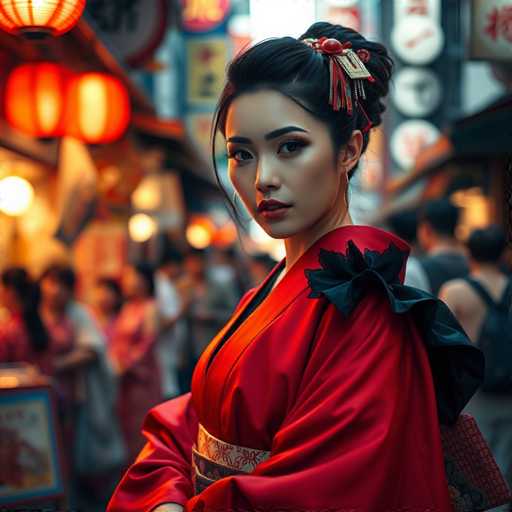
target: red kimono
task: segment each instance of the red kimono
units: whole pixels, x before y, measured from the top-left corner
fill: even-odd
[[[109,504],[108,512],[149,512],[166,501],[184,505],[186,511],[449,512],[451,508],[440,440],[438,410],[443,412],[434,382],[429,353],[413,312],[403,312],[409,307],[406,295],[394,299],[393,290],[416,290],[401,286],[408,247],[402,240],[382,230],[364,226],[341,227],[324,236],[307,251],[256,309],[223,341],[225,335],[259,290],[251,290],[242,300],[232,318],[204,352],[195,370],[191,392],[154,408],[146,420],[144,432],[148,442],[119,485]],[[191,476],[192,447],[197,438],[198,423],[218,439],[230,444],[271,452],[268,459],[258,464],[252,473],[221,478],[195,496]],[[460,412],[459,389],[443,401]],[[282,268],[282,261],[266,280]]]

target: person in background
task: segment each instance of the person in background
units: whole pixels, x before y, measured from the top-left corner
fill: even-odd
[[[437,296],[442,285],[449,280],[467,276],[469,272],[468,260],[455,236],[455,232],[459,219],[459,209],[446,198],[429,201],[420,212],[418,231],[418,239],[423,250],[428,254],[419,260],[424,269],[428,279],[431,293]]]
[[[247,290],[248,286],[246,269],[243,268],[243,264],[234,247],[226,248],[214,248],[212,252],[208,268],[208,274],[211,279],[222,285],[227,287],[233,293],[235,302],[238,302],[243,295]]]
[[[187,392],[190,388],[190,382],[193,370],[201,354],[210,341],[219,331],[231,315],[236,305],[236,295],[230,287],[211,278],[207,270],[207,254],[205,250],[193,249],[186,255],[184,268],[186,275],[181,284],[184,294],[187,307],[186,313],[187,327],[187,340],[184,353],[184,358],[180,366],[180,382],[181,392]]]
[[[161,330],[157,347],[157,358],[161,369],[163,398],[168,399],[179,395],[178,365],[184,345],[186,336],[186,325],[183,319],[185,311],[185,304],[178,287],[178,283],[183,271],[184,255],[173,247],[168,247],[160,260],[159,268],[155,275],[155,283],[156,297],[161,323],[160,328]]]
[[[440,298],[445,301],[459,321],[472,341],[481,347],[485,343],[483,329],[489,307],[486,302],[490,300],[496,304],[505,301],[505,307],[509,312],[512,305],[512,280],[499,269],[506,246],[505,235],[499,226],[491,226],[484,229],[476,229],[470,236],[467,243],[470,256],[470,280],[458,279],[447,282],[441,289]],[[481,391],[474,396],[467,409],[476,419],[493,452],[497,462],[510,485],[512,485],[512,392],[499,394]],[[483,290],[484,296],[478,290],[481,286]],[[498,338],[490,341],[499,342]]]
[[[26,362],[35,366],[44,374],[51,375],[53,371],[51,364],[51,354],[53,347],[50,346],[50,339],[39,314],[38,307],[37,288],[25,269],[20,267],[8,267],[2,273],[0,279],[0,303],[6,311],[6,316],[0,323],[0,363]]]
[[[40,278],[41,297],[40,312],[52,344],[59,350],[53,361],[60,385],[68,399],[67,422],[68,455],[72,462],[71,467],[77,495],[81,494],[81,484],[101,474],[120,467],[125,459],[125,453],[117,422],[113,419],[116,387],[112,369],[107,358],[105,338],[87,308],[75,299],[76,276],[72,268],[66,264],[56,263],[47,267]]]
[[[106,277],[102,277],[97,280],[93,293],[93,298],[91,310],[92,314],[103,333],[108,345],[112,338],[114,326],[122,306],[123,300],[122,290],[117,280]]]
[[[411,252],[407,262],[405,278],[404,284],[411,286],[430,292],[430,287],[428,279],[424,269],[421,264],[419,258],[420,249],[417,243],[417,212],[414,208],[393,213],[388,219],[388,223],[391,231],[407,242],[411,248]]]
[[[117,411],[128,455],[128,463],[132,462],[145,442],[140,432],[144,418],[149,409],[160,402],[162,398],[160,369],[156,359],[156,344],[159,331],[159,322],[158,311],[155,299],[154,272],[151,266],[145,262],[125,267],[122,278],[122,288],[124,296],[124,303],[115,325],[112,339],[109,348],[109,353],[113,367],[118,377],[118,390]]]
[[[257,253],[250,256],[249,270],[251,278],[251,282],[253,287],[260,285],[276,265],[278,263],[272,257],[265,253]]]

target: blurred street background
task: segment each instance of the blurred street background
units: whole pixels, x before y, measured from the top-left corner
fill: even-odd
[[[474,312],[465,317],[456,280],[469,275],[480,281],[497,303],[511,274],[512,146],[512,0],[86,0],[0,0],[0,507],[103,510],[116,482],[144,443],[140,430],[145,413],[155,404],[188,391],[193,367],[205,346],[227,320],[244,292],[260,283],[284,253],[280,241],[270,239],[239,206],[242,226],[232,221],[214,177],[210,144],[211,121],[229,60],[247,46],[271,36],[300,36],[313,21],[322,20],[349,26],[388,46],[395,61],[395,73],[383,126],[373,130],[370,145],[350,186],[350,208],[355,223],[380,226],[402,236],[414,249],[407,282],[443,297],[476,343],[487,312],[485,300],[474,297]],[[512,481],[512,404],[506,399],[475,404],[474,414],[505,421],[504,430],[483,432],[500,440],[496,455],[506,476]],[[223,185],[232,197],[224,145],[220,139],[214,153]]]

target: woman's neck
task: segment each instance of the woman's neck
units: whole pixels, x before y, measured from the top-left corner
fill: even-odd
[[[346,212],[345,215],[335,219],[329,219],[324,222],[319,222],[310,228],[291,237],[285,239],[286,261],[286,265],[280,277],[281,279],[288,271],[309,248],[318,240],[328,233],[342,226],[352,225],[353,223],[349,212]]]

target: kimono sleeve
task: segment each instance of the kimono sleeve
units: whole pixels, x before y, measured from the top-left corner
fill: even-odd
[[[150,512],[159,505],[165,503],[175,503],[183,505],[193,494],[191,478],[191,460],[192,446],[197,436],[198,422],[196,414],[192,406],[190,392],[160,405],[151,410],[145,421],[143,433],[148,441],[134,463],[125,474],[114,493],[107,508],[107,512]]]
[[[433,383],[426,352],[407,316],[394,314],[382,293],[369,293],[346,319],[331,303],[327,306],[319,325],[294,403],[273,439],[270,458],[258,466],[253,473],[225,478],[217,481],[187,503],[186,511],[259,511],[358,512],[393,511],[424,512],[428,510],[443,512],[451,510],[444,471]]]

